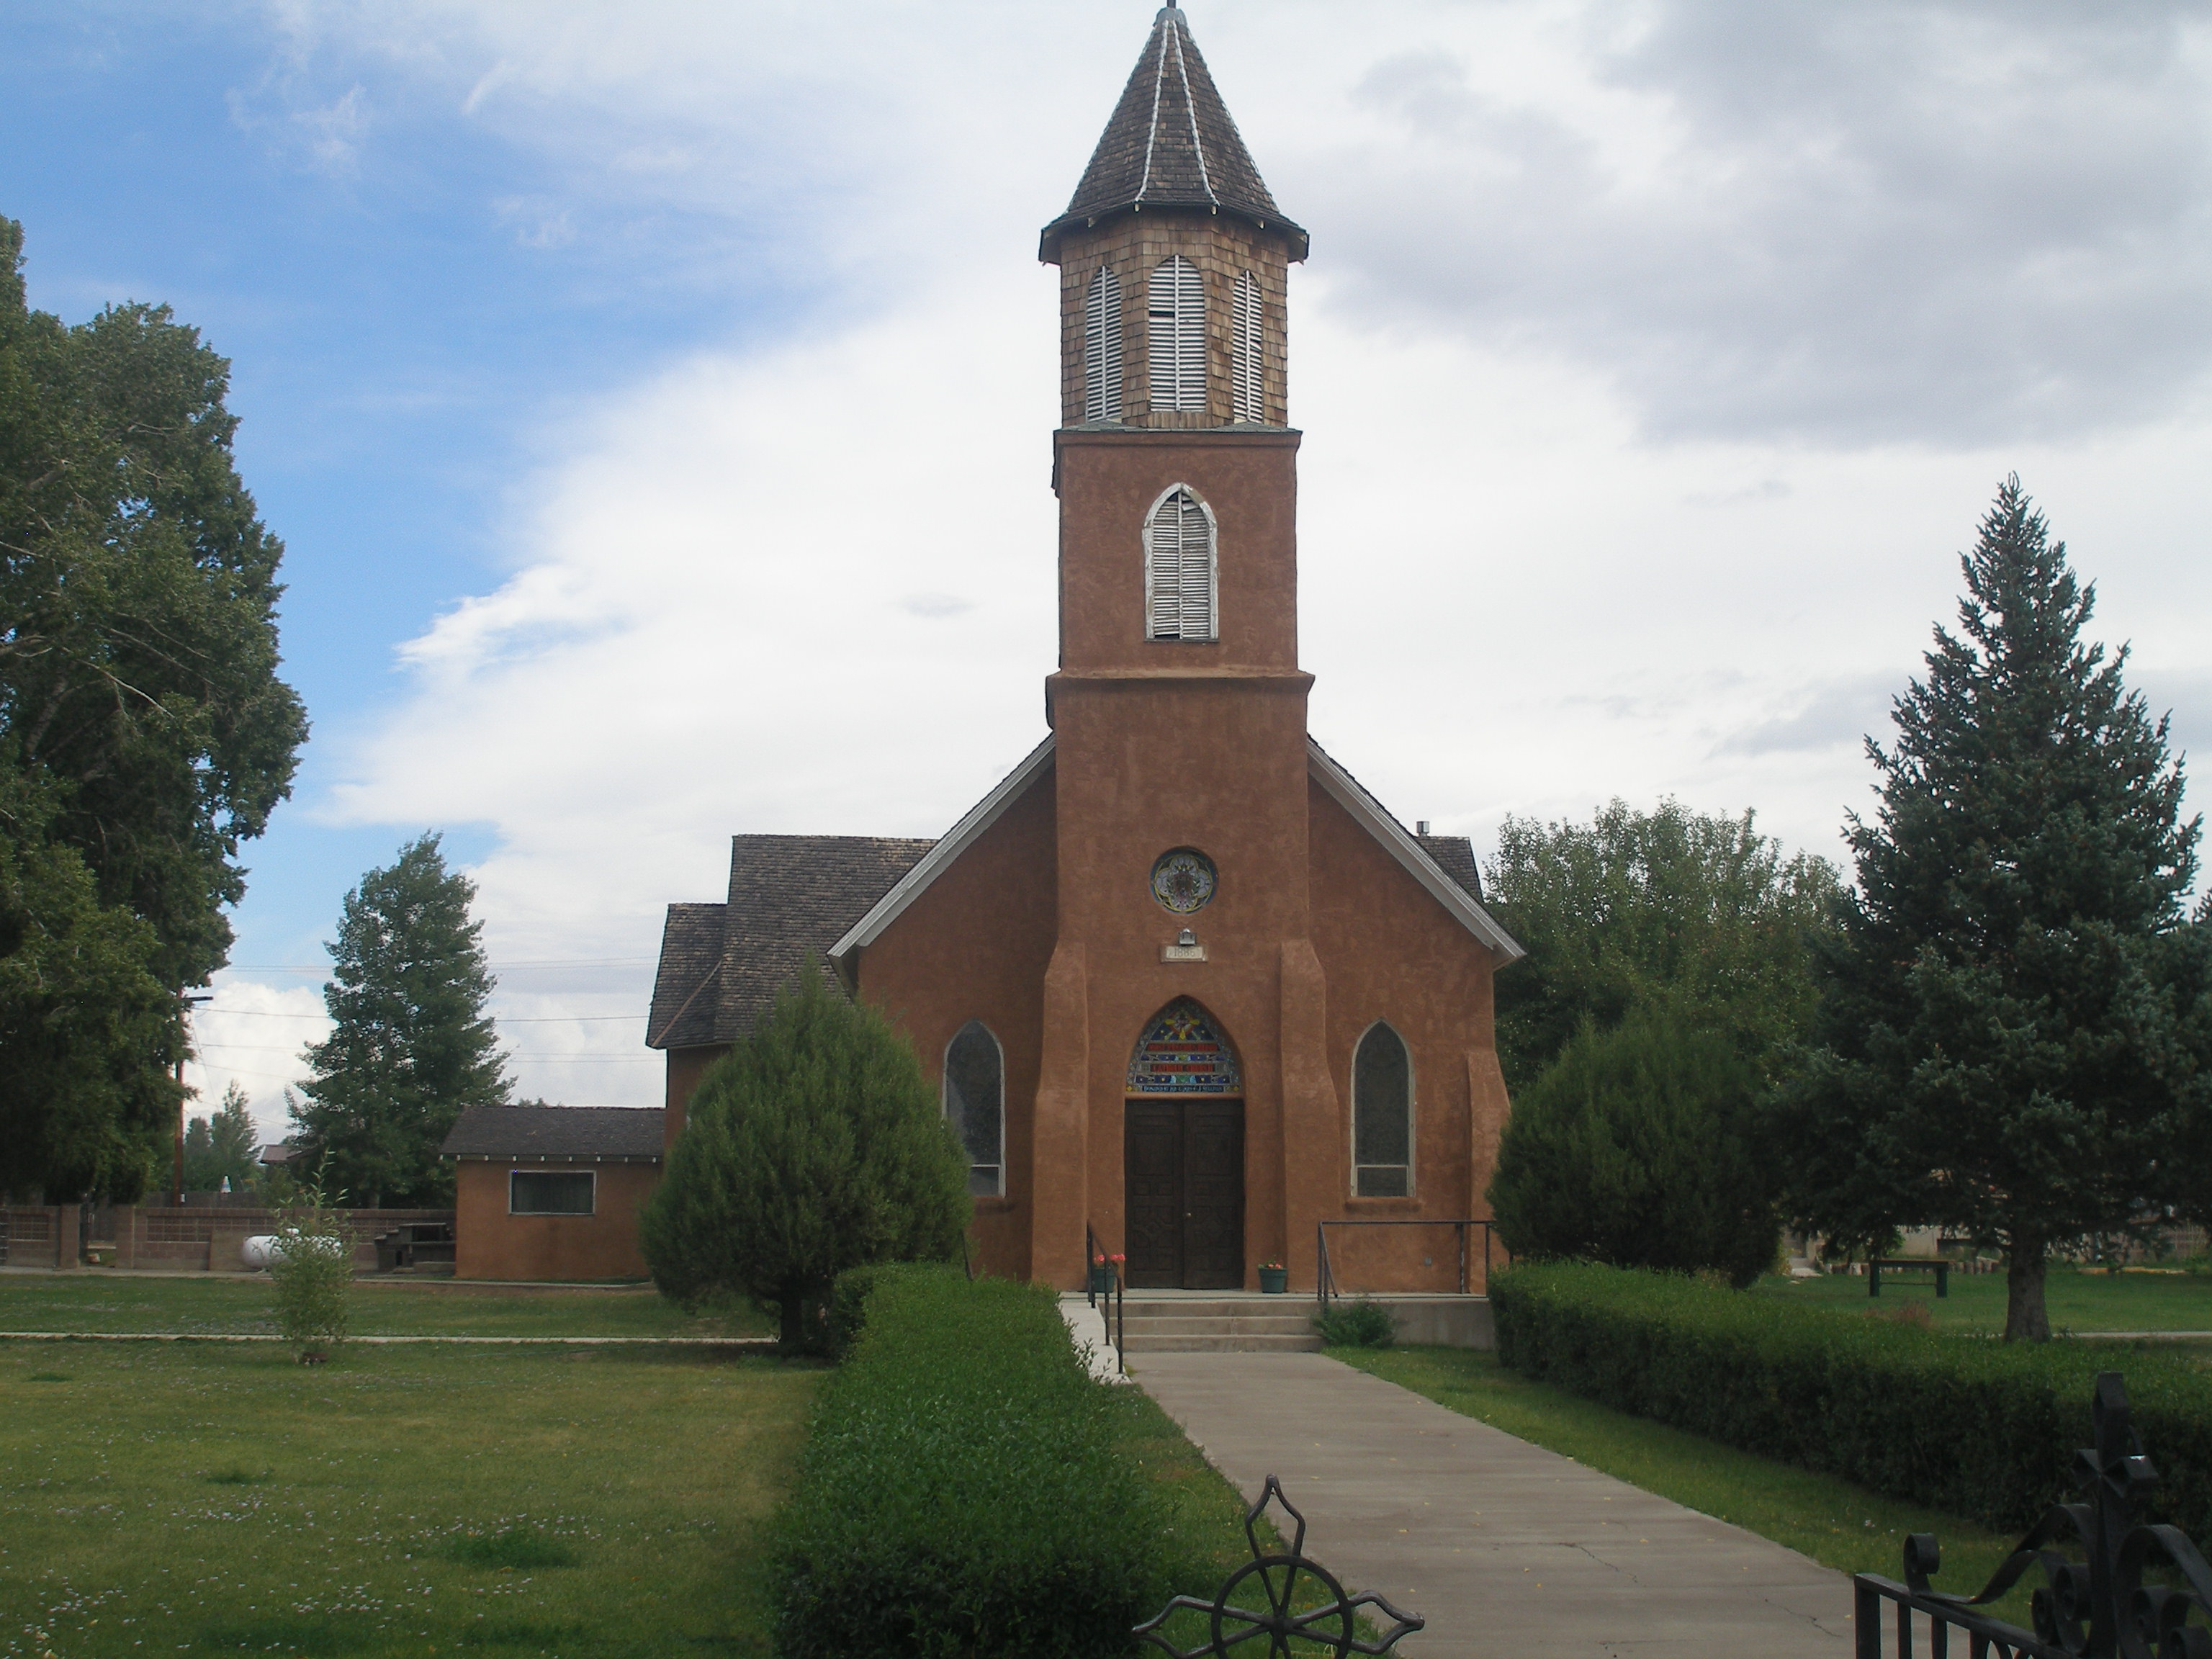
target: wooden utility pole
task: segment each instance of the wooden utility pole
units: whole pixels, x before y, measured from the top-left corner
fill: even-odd
[[[175,1129],[173,1173],[173,1206],[180,1207],[183,1204],[185,1122],[189,1097],[184,1091],[185,1056],[181,1048],[173,1073],[180,1093]],[[180,1006],[187,1020],[191,1008],[211,1001],[212,994],[197,994],[179,990],[179,996]]]

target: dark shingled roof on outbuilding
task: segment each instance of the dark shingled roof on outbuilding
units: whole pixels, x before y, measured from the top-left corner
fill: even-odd
[[[479,1105],[465,1109],[441,1146],[441,1157],[592,1158],[659,1158],[663,1151],[664,1115],[662,1109],[577,1107],[544,1105]]]
[[[826,965],[827,952],[935,843],[927,839],[828,836],[739,836],[733,837],[728,898],[724,903],[670,905],[648,1029],[647,1046],[665,1049],[732,1042],[750,1033],[781,988],[795,980],[810,950],[825,960],[825,983],[840,985]]]
[[[1066,212],[1042,232],[1042,257],[1052,258],[1058,232],[1123,210],[1174,207],[1234,213],[1287,236],[1294,259],[1306,258],[1308,234],[1282,216],[1255,164],[1192,38],[1187,15],[1171,3],[1158,13],[1150,37]]]

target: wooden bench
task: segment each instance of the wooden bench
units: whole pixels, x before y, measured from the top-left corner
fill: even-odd
[[[1942,1259],[1870,1259],[1867,1264],[1870,1297],[1878,1297],[1881,1293],[1883,1272],[1932,1272],[1936,1294],[1938,1298],[1948,1297],[1948,1282],[1951,1264]]]

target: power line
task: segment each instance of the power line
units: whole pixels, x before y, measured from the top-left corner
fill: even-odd
[[[592,1023],[647,1018],[647,1012],[641,1011],[629,1013],[582,1016],[507,1017],[493,1015],[495,1024],[504,1024],[531,1023]],[[307,1019],[324,1020],[331,1018],[325,1012],[289,1012],[280,1011],[234,1009],[207,1007],[200,1012],[206,1013],[217,1013],[228,1018],[267,1018],[299,1020]]]
[[[541,959],[487,963],[487,966],[495,970],[594,966],[635,965],[658,962],[658,957],[640,957],[625,958]],[[229,965],[217,971],[234,973],[308,973],[324,975],[330,973],[331,963],[313,964]]]

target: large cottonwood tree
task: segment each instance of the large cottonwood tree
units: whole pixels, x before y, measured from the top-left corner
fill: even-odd
[[[27,306],[20,224],[0,218],[0,833],[9,872],[0,911],[0,1022],[28,1036],[25,1060],[0,1062],[0,1184],[134,1198],[160,1169],[179,1097],[167,1073],[181,1040],[174,994],[224,964],[231,936],[223,910],[244,894],[238,853],[287,794],[307,725],[298,697],[280,678],[276,609],[282,545],[264,526],[233,463],[227,362],[162,306],[120,304],[75,327]],[[169,994],[165,1029],[149,1014],[148,983]],[[38,1058],[66,1048],[61,1073]]]
[[[2094,604],[2014,477],[2002,486],[1966,556],[1957,635],[1939,627],[1923,678],[1895,701],[1893,741],[1867,744],[1881,783],[1874,821],[1850,820],[1858,886],[1839,908],[1840,931],[1817,952],[1823,991],[1809,1066],[1781,1098],[1771,1136],[1799,1221],[1844,1238],[1870,1242],[1899,1225],[1937,1224],[2003,1247],[2009,1262],[2008,1340],[2048,1338],[2043,1285],[2050,1251],[2087,1234],[2128,1232],[2179,1206],[2212,1203],[2203,1174],[2212,1150],[2212,1106],[2206,1098],[2203,939],[2185,915],[2200,826],[2182,817],[2183,769],[2168,754],[2167,728],[2122,681],[2127,655],[2083,640]]]

